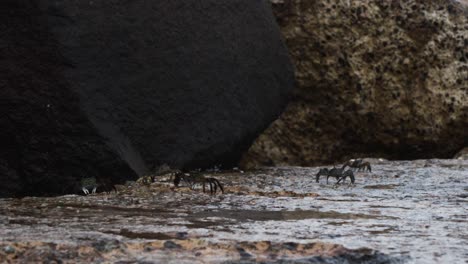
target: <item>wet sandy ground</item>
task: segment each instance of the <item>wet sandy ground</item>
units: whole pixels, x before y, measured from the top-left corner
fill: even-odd
[[[261,261],[272,263],[400,263],[468,263],[468,161],[457,160],[382,161],[371,160],[373,172],[357,172],[355,185],[342,184],[336,187],[334,178],[326,185],[324,177],[319,184],[315,182],[315,175],[319,168],[286,167],[282,168],[266,168],[246,173],[228,172],[210,174],[225,184],[225,194],[213,196],[203,193],[199,185],[195,191],[185,187],[174,189],[164,177],[149,186],[119,186],[119,193],[84,196],[72,195],[50,198],[0,199],[0,262],[23,262],[43,260],[47,262],[61,261],[141,263],[161,262],[176,263],[249,263]]]

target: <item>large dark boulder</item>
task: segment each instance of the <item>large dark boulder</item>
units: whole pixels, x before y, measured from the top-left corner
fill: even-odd
[[[64,77],[64,68],[65,60],[57,52],[59,45],[48,31],[45,17],[37,8],[28,1],[6,0],[0,2],[0,197],[32,195],[49,195],[74,192],[78,190],[79,179],[85,177],[94,177],[104,179],[112,179],[115,183],[136,177],[133,171],[105,142],[80,108],[78,96],[70,90],[69,84]]]
[[[80,94],[85,111],[101,133],[106,136],[114,149],[140,174],[154,166],[164,163],[178,167],[207,167],[215,164],[232,165],[237,162],[242,152],[246,150],[256,135],[281,113],[293,81],[293,75],[288,56],[268,3],[262,0],[232,0],[226,1],[210,0],[106,1],[44,1],[40,2],[42,10],[47,13],[52,31],[57,37],[62,53],[72,66],[65,69],[65,76],[72,88]]]
[[[268,4],[262,0],[165,0],[151,1],[97,0],[93,1],[5,0],[0,2],[1,50],[1,117],[0,181],[8,184],[0,186],[0,196],[35,194],[55,194],[68,192],[64,186],[82,177],[104,175],[115,182],[146,173],[154,167],[166,163],[174,167],[185,168],[209,167],[218,164],[232,167],[260,132],[281,113],[294,79],[288,55]]]

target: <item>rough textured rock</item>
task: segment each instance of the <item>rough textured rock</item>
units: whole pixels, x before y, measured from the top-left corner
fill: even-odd
[[[216,164],[233,165],[259,133],[280,114],[286,103],[288,92],[293,85],[294,76],[287,52],[268,4],[259,0],[217,1],[213,0],[103,1],[4,0],[0,4],[0,69],[0,126],[0,180],[0,196],[68,193],[78,178],[100,176],[117,181],[131,178],[163,163],[179,167],[207,167]]]
[[[466,147],[464,148],[457,153],[454,157],[456,159],[461,159],[468,160],[468,147]]]
[[[243,160],[244,167],[262,164],[314,164],[357,156],[374,155],[400,159],[439,157],[450,158],[461,148],[468,144],[468,66],[467,39],[468,31],[466,2],[432,0],[390,1],[333,1],[279,0],[272,1],[276,15],[295,65],[298,84],[294,97],[284,114],[259,137]]]

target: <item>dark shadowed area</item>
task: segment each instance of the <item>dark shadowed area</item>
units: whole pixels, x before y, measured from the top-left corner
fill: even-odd
[[[294,82],[292,66],[268,3],[261,1],[240,0],[223,2],[211,0],[149,1],[48,1],[7,0],[0,3],[0,77],[0,144],[0,196],[47,195],[70,193],[76,189],[78,179],[86,177],[100,177],[109,182],[120,182],[145,173],[163,163],[182,168],[210,167],[219,164],[227,167],[235,164],[257,135],[281,113]]]
[[[31,195],[51,195],[61,193],[69,193],[78,191],[78,182],[80,177],[95,177],[120,182],[137,176],[122,159],[109,148],[80,108],[78,96],[70,88],[70,84],[62,77],[67,61],[57,52],[58,44],[48,30],[47,19],[31,1],[4,0],[0,2],[0,147],[0,197]]]
[[[119,153],[138,174],[143,174],[156,165],[166,163],[175,167],[190,168],[209,167],[217,164],[233,166],[258,134],[280,115],[287,101],[287,96],[293,85],[294,76],[287,52],[269,5],[266,1],[237,0],[233,1],[201,0],[157,1],[110,1],[99,0],[94,2],[72,1],[41,1],[41,8],[47,14],[51,28],[58,39],[60,51],[73,65],[65,70],[65,77],[80,95],[84,109],[101,134],[106,136],[113,149]]]

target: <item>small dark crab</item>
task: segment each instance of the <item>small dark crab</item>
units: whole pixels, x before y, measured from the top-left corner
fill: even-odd
[[[372,172],[371,167],[369,162],[364,162],[358,165],[360,166],[356,167],[358,168],[358,171],[362,171],[360,170],[371,172],[371,170]]]
[[[328,176],[329,172],[330,171],[326,168],[321,168],[323,169],[320,169],[318,173],[316,175],[316,182],[319,183],[320,176]]]
[[[344,169],[345,167],[349,167],[353,169],[357,169],[359,166],[363,161],[362,159],[352,159],[348,161],[343,165]]]
[[[355,180],[354,174],[352,170],[351,169],[344,172],[345,166],[341,167],[343,168],[337,168],[335,167],[331,169],[330,170],[326,168],[320,169],[318,173],[316,175],[316,181],[318,184],[320,176],[327,176],[327,183],[328,185],[328,180],[331,176],[332,177],[336,178],[338,185],[342,180],[344,181],[348,176],[350,179],[352,184],[354,184]]]
[[[355,183],[355,179],[353,171],[350,169],[346,171],[345,171],[341,174],[340,178],[337,182],[338,185],[343,179],[343,183],[345,181],[347,177],[349,177],[351,181],[351,184],[354,184]]]
[[[146,185],[146,186],[150,185],[155,182],[155,175],[145,175],[147,176],[143,176],[138,179],[137,179],[136,183],[140,184],[141,185]]]
[[[199,172],[189,173],[178,172],[175,174],[174,181],[174,186],[177,188],[182,180],[188,184],[193,191],[195,185],[199,183],[202,184],[204,194],[206,191],[206,185],[209,184],[210,188],[210,194],[215,195],[213,194],[217,194],[218,186],[222,193],[224,193],[224,189],[221,183],[215,178],[211,177],[207,178],[203,174]]]
[[[326,168],[323,168],[319,170],[319,171],[316,175],[316,182],[319,183],[320,176],[327,176],[326,184],[327,183],[328,185],[328,181],[330,177],[334,177],[338,180],[340,177],[341,173],[340,170],[342,169],[334,168],[330,169],[330,170]]]
[[[117,192],[117,190],[114,185],[113,185],[109,179],[96,178],[92,177],[87,177],[89,178],[82,178],[80,181],[80,189],[85,195],[94,194],[98,191],[103,192],[109,193],[113,191]]]
[[[344,167],[348,166],[349,167],[354,170],[355,169],[357,169],[357,171],[362,171],[360,170],[366,171],[366,170],[370,172],[371,172],[371,167],[369,162],[363,162],[363,160],[361,159],[352,159],[350,160],[344,164]]]
[[[335,167],[330,170],[329,169],[329,174],[327,176],[327,183],[328,185],[328,181],[329,177],[334,177],[337,181],[338,184],[339,182],[339,181],[343,174],[345,167],[344,165],[342,168],[337,168]]]
[[[338,180],[339,180],[346,166],[345,164],[342,168],[338,168],[334,167],[331,169],[330,170],[326,168],[320,169],[318,173],[316,175],[316,181],[318,184],[320,177],[321,176],[327,176],[327,184],[330,177],[335,177],[337,181]]]
[[[98,186],[96,178],[92,177],[88,177],[90,178],[82,178],[80,181],[81,189],[85,195],[93,194],[96,193]]]

